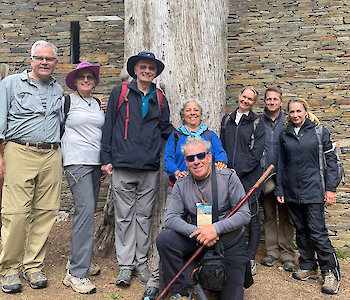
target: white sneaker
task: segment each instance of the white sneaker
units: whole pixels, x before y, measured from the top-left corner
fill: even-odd
[[[254,276],[256,275],[256,264],[254,260],[250,260],[251,271],[251,275]]]
[[[68,269],[66,276],[63,281],[63,284],[68,287],[70,287],[75,291],[82,294],[89,294],[96,293],[96,286],[87,278],[82,278],[76,277],[70,274]]]

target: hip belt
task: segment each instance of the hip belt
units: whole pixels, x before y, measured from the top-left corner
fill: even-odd
[[[35,143],[31,143],[27,142],[17,139],[13,139],[8,141],[16,143],[18,144],[27,146],[34,147],[38,149],[54,149],[54,150],[58,149],[58,148],[60,144],[56,142],[54,143],[45,142]]]

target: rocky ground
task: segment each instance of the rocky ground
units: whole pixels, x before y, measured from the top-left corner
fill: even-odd
[[[115,286],[115,278],[118,271],[118,267],[115,259],[109,258],[93,258],[94,262],[100,264],[102,272],[101,275],[90,278],[97,287],[97,293],[92,295],[81,295],[64,286],[62,282],[66,272],[65,267],[69,253],[70,245],[69,238],[70,232],[71,220],[69,220],[56,223],[50,235],[48,243],[48,250],[44,270],[49,279],[49,284],[48,288],[41,290],[34,290],[30,288],[26,282],[23,282],[23,289],[22,293],[15,295],[8,295],[0,292],[0,299],[16,300],[19,299],[34,300],[43,299],[47,300],[84,299],[122,299],[129,300],[140,299],[144,291],[144,286],[139,283],[136,278],[133,278],[130,288],[120,288]],[[296,300],[301,299],[305,300],[314,299],[350,299],[350,259],[340,260],[342,276],[339,294],[335,296],[329,296],[321,293],[321,280],[303,282],[297,281],[291,278],[291,273],[285,272],[278,264],[271,268],[263,266],[258,263],[257,270],[257,275],[254,276],[255,284],[245,292],[245,300],[265,300],[277,299]],[[263,244],[261,244],[257,256],[257,261],[259,262],[264,254],[263,249]]]

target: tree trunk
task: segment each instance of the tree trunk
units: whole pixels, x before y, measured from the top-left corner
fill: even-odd
[[[181,0],[177,1],[163,0],[125,0],[125,61],[132,55],[136,54],[142,50],[149,50],[155,53],[156,57],[165,63],[165,70],[156,80],[157,84],[162,88],[170,104],[171,120],[175,127],[181,125],[179,113],[183,100],[191,98],[199,99],[203,106],[203,122],[212,130],[218,132],[226,98],[226,82],[225,75],[227,63],[227,26],[228,6],[226,0]],[[167,180],[162,161],[161,170],[161,177],[159,191],[153,214],[153,226],[152,230],[153,240],[149,264],[153,270],[154,244],[155,239],[162,227],[164,207],[167,187]],[[115,230],[105,227],[103,230],[112,234]],[[126,78],[126,68],[124,67],[121,77]],[[106,206],[110,205],[108,199]],[[112,214],[107,217],[112,218]]]

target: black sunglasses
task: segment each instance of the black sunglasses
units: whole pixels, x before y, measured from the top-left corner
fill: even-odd
[[[189,155],[185,156],[185,160],[188,162],[194,162],[196,156],[199,160],[201,160],[205,159],[206,155],[210,152],[200,152],[202,153],[198,153],[193,155]]]

